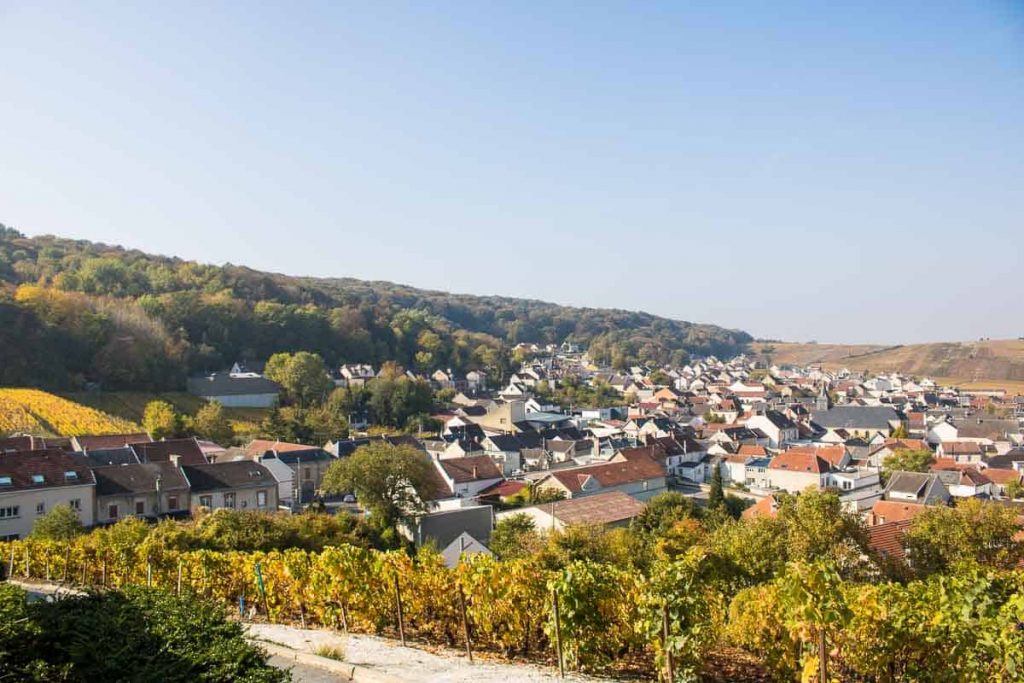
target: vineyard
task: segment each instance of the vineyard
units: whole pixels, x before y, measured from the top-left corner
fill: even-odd
[[[0,432],[20,432],[38,435],[76,436],[86,434],[110,434],[140,431],[140,427],[132,421],[111,415],[40,390],[20,388],[0,388]]]
[[[823,680],[882,681],[1019,681],[1024,661],[1024,572],[966,568],[955,574],[902,583],[859,583],[844,581],[827,561],[793,562],[774,580],[732,592],[718,578],[721,568],[699,547],[673,561],[657,561],[649,576],[582,559],[556,570],[547,568],[533,558],[502,561],[477,555],[449,570],[436,553],[381,552],[348,546],[330,547],[318,553],[295,550],[255,553],[172,550],[148,538],[114,534],[87,535],[71,543],[29,540],[0,544],[3,569],[15,575],[92,586],[148,585],[212,599],[233,610],[255,609],[263,619],[411,638],[435,644],[462,645],[469,635],[473,648],[554,662],[560,648],[565,666],[583,671],[611,671],[628,663],[648,677],[671,669],[674,680],[695,680],[711,650],[726,643],[758,655],[774,680]]]

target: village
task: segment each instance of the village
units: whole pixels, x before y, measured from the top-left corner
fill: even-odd
[[[324,497],[320,487],[331,464],[374,441],[413,447],[431,464],[432,481],[423,512],[401,526],[403,534],[417,546],[433,542],[452,567],[466,554],[486,553],[495,524],[512,515],[526,514],[540,531],[575,526],[627,527],[654,497],[673,490],[706,505],[709,496],[724,497],[743,518],[775,515],[781,497],[815,490],[836,492],[845,510],[864,519],[874,551],[904,560],[902,533],[926,506],[947,506],[969,497],[1024,511],[1022,480],[1024,476],[1024,398],[998,390],[964,390],[898,374],[876,375],[818,367],[780,367],[746,355],[723,361],[709,356],[678,367],[633,367],[619,371],[596,366],[580,346],[567,342],[559,346],[521,345],[515,350],[528,358],[498,387],[479,369],[462,375],[440,369],[422,378],[449,399],[430,416],[437,433],[355,434],[314,445],[257,439],[236,447],[191,437],[154,440],[145,433],[54,438],[15,434],[0,441],[0,541],[27,537],[37,519],[62,503],[74,509],[85,527],[108,525],[130,516],[146,519],[185,518],[201,510],[300,511],[314,503],[341,514],[360,513],[359,501],[351,493]],[[237,363],[230,370],[190,380],[191,392],[230,407],[269,407],[277,401],[279,385],[263,376],[260,364]],[[564,383],[600,389],[602,406],[574,405],[563,410],[550,396]],[[360,386],[374,381],[377,371],[367,364],[343,365],[330,373],[335,387]]]

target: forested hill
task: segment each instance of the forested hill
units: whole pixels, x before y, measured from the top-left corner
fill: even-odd
[[[30,238],[0,224],[0,385],[31,385],[72,390],[94,381],[106,388],[172,389],[181,387],[189,373],[224,368],[239,359],[261,360],[278,351],[310,350],[321,354],[328,363],[396,361],[410,368],[489,368],[501,375],[510,365],[509,347],[519,342],[560,343],[567,339],[585,344],[597,359],[622,367],[635,362],[678,362],[690,354],[732,355],[752,340],[743,332],[619,310],[566,307],[534,300],[449,294],[383,282],[297,277],[261,272],[243,267],[206,265],[102,244],[46,236]]]

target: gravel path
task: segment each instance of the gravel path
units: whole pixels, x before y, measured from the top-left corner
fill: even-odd
[[[342,647],[346,662],[411,683],[552,683],[560,681],[557,670],[526,664],[506,664],[476,659],[471,665],[464,653],[449,651],[430,652],[413,647],[402,647],[396,641],[365,635],[345,635],[326,630],[302,629],[280,625],[250,624],[248,628],[250,635],[257,639],[279,644],[298,650],[310,652],[323,645]],[[569,674],[564,681],[593,682],[612,680]],[[296,681],[306,681],[297,676]]]

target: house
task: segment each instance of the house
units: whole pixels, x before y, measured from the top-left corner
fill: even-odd
[[[272,511],[278,508],[278,482],[267,468],[260,464],[249,460],[234,460],[209,464],[183,465],[182,470],[190,485],[191,493],[190,505],[193,513],[202,508],[213,510],[222,508]]]
[[[906,550],[904,546],[904,537],[911,525],[911,520],[900,520],[882,523],[868,528],[867,541],[868,548],[884,560],[889,560],[901,563],[906,557]]]
[[[798,493],[808,488],[819,489],[825,488],[828,483],[828,474],[831,469],[830,464],[814,452],[800,450],[780,453],[774,457],[768,467],[768,474],[771,487],[793,493]]]
[[[83,435],[71,437],[69,445],[73,451],[79,452],[89,450],[120,448],[137,443],[152,442],[151,438],[146,432],[111,435]]]
[[[926,509],[925,504],[901,500],[883,500],[875,501],[866,518],[866,522],[870,527],[893,522],[909,521]]]
[[[795,422],[783,413],[776,410],[767,410],[760,414],[754,415],[746,420],[747,428],[753,430],[757,429],[767,435],[769,441],[767,445],[772,448],[780,448],[799,439],[799,430]]]
[[[780,504],[780,498],[775,494],[771,494],[766,496],[753,505],[749,507],[742,512],[742,517],[747,520],[753,520],[761,517],[768,518],[774,518],[777,514]]]
[[[36,520],[57,506],[68,505],[75,511],[84,526],[93,526],[95,505],[95,480],[92,470],[81,459],[57,448],[27,451],[0,453],[0,540],[14,540],[29,535]]]
[[[438,511],[418,516],[413,520],[399,525],[399,531],[419,547],[430,542],[438,549],[446,549],[462,535],[467,534],[475,541],[485,544],[489,542],[494,522],[493,508],[489,505],[475,505],[455,509]]]
[[[556,501],[546,504],[505,511],[497,514],[498,520],[517,514],[525,514],[532,520],[536,529],[563,531],[567,526],[578,525],[599,526],[609,528],[628,526],[630,522],[644,512],[647,504],[621,491],[610,491],[583,497]]]
[[[535,485],[538,489],[562,492],[569,499],[583,497],[609,491],[621,491],[643,501],[667,490],[666,473],[664,467],[654,459],[644,453],[633,457],[624,458],[620,461],[552,471],[537,481]]]
[[[292,488],[288,490],[287,495],[279,496],[281,500],[285,500],[301,504],[310,502],[320,489],[326,472],[336,459],[324,449],[318,447],[277,441],[261,440],[253,440],[247,446],[245,450],[247,456],[256,461],[265,464],[272,460],[287,466],[293,473],[290,483]],[[281,478],[277,476],[279,484],[283,485]]]
[[[482,491],[503,480],[502,472],[487,455],[478,455],[458,458],[444,459],[437,459],[433,461],[438,472],[451,491],[454,496],[466,499],[475,498]]]
[[[465,556],[478,555],[493,556],[493,553],[481,542],[476,539],[468,532],[463,532],[459,536],[439,552],[445,565],[450,569],[454,569]]]
[[[925,473],[898,471],[891,475],[883,494],[885,500],[920,503],[925,505],[934,504],[946,504],[950,499],[950,492],[942,481],[937,473],[931,472]]]
[[[373,367],[368,364],[345,364],[340,367],[338,372],[339,378],[337,385],[357,388],[361,388],[368,382],[372,380],[376,377],[376,373]]]
[[[984,473],[973,467],[967,467],[962,470],[938,472],[939,478],[946,477],[944,481],[951,496],[959,498],[966,498],[982,496],[989,497],[993,494],[992,482]]]
[[[234,375],[228,372],[218,372],[207,375],[189,378],[187,384],[188,392],[209,401],[216,401],[226,407],[246,407],[267,408],[276,404],[280,391],[280,386],[275,382],[262,376]]]
[[[971,441],[944,441],[937,446],[936,451],[936,457],[951,460],[955,463],[981,463],[983,459],[983,452],[982,447],[979,443]]]
[[[928,427],[926,435],[926,441],[934,446],[942,443],[956,440],[958,437],[958,428],[944,419],[933,423]]]
[[[839,405],[824,411],[814,411],[811,417],[812,421],[823,429],[843,429],[855,436],[862,435],[869,439],[877,434],[888,438],[895,429],[902,424],[901,416],[890,406],[883,405],[877,406]]]
[[[150,441],[132,444],[131,448],[137,455],[140,462],[160,462],[175,461],[179,464],[196,465],[209,462],[195,437],[176,439],[167,439],[159,441]]]
[[[97,524],[108,524],[130,516],[152,519],[168,516],[188,515],[190,508],[190,484],[177,464],[169,461],[163,461],[97,467],[93,471],[96,483],[95,494],[96,503],[95,520]]]
[[[987,467],[984,471],[984,475],[991,481],[991,495],[1003,497],[1007,495],[1006,488],[1011,482],[1015,482],[1019,484],[1022,482],[1022,473],[1014,469],[1008,469],[991,467]]]

